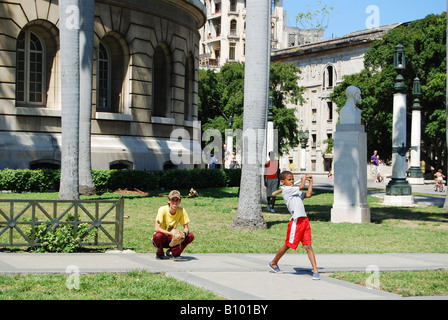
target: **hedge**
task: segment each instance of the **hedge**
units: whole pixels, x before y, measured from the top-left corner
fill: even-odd
[[[212,170],[204,169],[196,169],[180,170],[173,169],[162,171],[128,170],[92,170],[92,176],[98,194],[101,193],[123,189],[133,190],[138,189],[145,192],[160,189],[188,189],[192,188],[199,189],[217,187],[230,187],[239,186],[241,175],[241,169],[216,169]],[[13,192],[41,192],[58,191],[60,182],[60,170],[50,169],[38,169],[36,170],[24,169],[13,170],[11,169],[0,170],[0,190],[10,190]]]

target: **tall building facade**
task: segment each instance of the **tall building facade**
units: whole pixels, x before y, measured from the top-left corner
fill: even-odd
[[[245,62],[246,14],[246,0],[204,0],[207,10],[207,21],[204,26],[200,31],[201,37],[200,44],[200,68],[219,68],[229,62]],[[283,0],[272,0],[271,17],[271,49],[282,49],[301,44],[312,43],[323,40],[323,30],[307,30],[286,26],[287,16],[287,12],[283,10]]]
[[[200,29],[206,21],[205,5],[200,0],[95,0],[95,7],[92,116],[91,123],[92,169],[122,168],[151,170],[174,166],[171,160],[172,153],[181,151],[191,155],[194,143],[201,143],[193,139],[195,130],[194,123],[198,116],[197,106]],[[59,12],[58,1],[38,0],[11,0],[0,3],[0,116],[0,170],[6,168],[21,168],[60,167],[61,155],[61,108],[60,43],[65,40],[59,37]],[[181,144],[177,137],[171,140],[171,134],[176,129],[183,129],[187,136]],[[194,166],[191,162],[180,164],[179,168]]]

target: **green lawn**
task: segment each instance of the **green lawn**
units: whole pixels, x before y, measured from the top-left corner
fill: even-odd
[[[448,213],[441,208],[432,206],[405,208],[388,207],[381,205],[379,199],[369,196],[368,200],[371,210],[372,222],[367,224],[334,224],[330,222],[330,213],[334,194],[315,190],[311,198],[305,200],[305,206],[311,223],[313,238],[313,247],[316,254],[331,253],[372,253],[405,252],[448,253]],[[290,217],[282,197],[277,198],[276,213],[263,213],[268,227],[264,230],[249,231],[232,229],[231,225],[238,207],[238,188],[199,189],[200,198],[184,198],[181,205],[186,208],[191,221],[190,229],[195,235],[195,241],[187,247],[185,253],[275,253],[284,241],[287,224]],[[166,198],[155,195],[149,196],[135,196],[125,195],[125,211],[124,248],[144,253],[156,252],[151,241],[157,209],[166,203]],[[29,194],[0,194],[0,199],[57,199],[57,193]],[[84,199],[115,199],[120,196],[114,192]],[[101,296],[94,291],[73,299],[97,299]],[[218,297],[205,292],[200,294],[195,292],[193,299],[209,299]],[[136,292],[138,299],[171,299],[161,294],[153,296],[145,295],[139,296]],[[111,299],[120,299],[122,293],[116,292],[111,287],[111,292],[103,293]],[[178,290],[176,286],[185,285],[177,282],[169,294],[182,299],[192,298],[176,296]],[[29,291],[13,296],[13,299],[27,299]],[[114,275],[123,279],[124,283],[136,277],[129,275]],[[175,281],[160,275],[143,274],[143,277],[159,277],[168,281]],[[398,282],[407,281],[408,277],[394,273]],[[88,277],[94,282],[108,275],[92,275]],[[438,274],[444,283],[448,282],[446,273]],[[287,254],[304,254],[304,250],[300,248],[296,251]],[[12,276],[0,276],[1,282]],[[61,296],[53,295],[49,299],[61,299]],[[431,289],[424,289],[425,294],[431,294]],[[25,276],[19,277],[45,277],[33,275]],[[188,190],[181,190],[182,194],[188,194]],[[150,292],[159,292],[155,289]],[[5,293],[3,288],[0,293]],[[393,291],[399,289],[387,289]]]

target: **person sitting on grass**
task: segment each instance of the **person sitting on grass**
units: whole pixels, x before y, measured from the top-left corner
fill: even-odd
[[[176,190],[172,190],[168,196],[168,205],[165,205],[159,208],[155,225],[155,231],[153,235],[153,244],[158,250],[156,253],[156,259],[163,259],[175,257],[179,257],[188,244],[194,240],[194,234],[189,232],[189,225],[188,227],[189,219],[186,210],[179,206],[181,202],[181,196],[180,192]],[[184,229],[183,241],[179,245],[172,247],[169,246],[172,238],[172,230],[177,228],[180,223]],[[164,248],[169,248],[166,253],[166,256],[164,253]]]
[[[298,187],[294,185],[294,176],[292,172],[288,171],[283,171],[280,175],[280,181],[282,185],[281,189],[272,193],[272,197],[283,192],[283,197],[288,209],[292,216],[288,224],[286,241],[280,248],[272,261],[268,265],[274,272],[278,273],[282,272],[278,266],[279,261],[289,248],[296,250],[301,241],[306,250],[313,269],[313,280],[321,280],[317,268],[315,256],[311,243],[311,230],[309,220],[307,216],[303,202],[303,198],[309,198],[312,196],[313,182],[312,176],[308,175],[302,177],[300,186]],[[309,183],[308,188],[306,193],[299,191],[304,188],[307,180]]]

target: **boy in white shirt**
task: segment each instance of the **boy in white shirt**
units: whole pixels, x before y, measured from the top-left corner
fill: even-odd
[[[282,193],[288,209],[292,216],[288,224],[287,237],[283,246],[281,246],[273,260],[269,263],[269,267],[276,273],[282,272],[278,266],[278,262],[289,248],[296,250],[301,241],[306,250],[313,269],[313,279],[317,280],[321,279],[317,270],[315,255],[311,245],[311,230],[308,217],[307,217],[303,201],[304,198],[310,198],[312,194],[313,183],[312,176],[308,175],[302,177],[300,186],[298,187],[294,185],[294,175],[289,171],[285,171],[280,174],[280,180],[282,185],[281,189],[272,193],[272,197]],[[307,180],[309,182],[308,189],[306,193],[299,191],[304,188]]]

